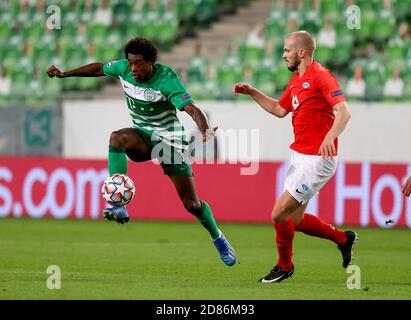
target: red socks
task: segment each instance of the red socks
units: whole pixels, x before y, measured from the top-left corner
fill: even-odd
[[[308,235],[328,239],[334,242],[338,245],[343,245],[346,241],[346,236],[345,232],[339,230],[330,224],[327,224],[317,217],[309,213],[305,213],[302,220],[299,224],[295,226],[295,231],[299,231],[303,232]]]
[[[340,246],[345,244],[346,240],[346,236],[345,232],[339,230],[330,224],[326,223],[317,217],[309,213],[305,213],[302,220],[298,225],[294,226],[294,222],[291,218],[287,221],[282,223],[273,223],[276,231],[276,243],[279,257],[278,259],[277,266],[281,269],[287,271],[293,268],[292,259],[293,252],[292,251],[293,240],[295,231],[301,231],[308,235],[331,240]]]
[[[291,218],[287,221],[282,223],[273,223],[276,231],[276,242],[278,253],[278,257],[279,255],[277,266],[281,269],[286,271],[291,270],[293,266],[292,261],[292,247],[295,230],[294,232],[294,224]]]

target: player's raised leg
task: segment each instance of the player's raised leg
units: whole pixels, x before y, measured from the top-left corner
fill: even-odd
[[[182,176],[169,176],[175,186],[177,192],[187,211],[194,215],[197,219],[209,233],[211,238],[219,253],[222,260],[226,265],[231,266],[235,264],[236,260],[236,254],[233,248],[227,240],[224,235],[218,227],[212,213],[210,206],[205,202],[198,199],[195,189],[194,177]]]
[[[127,174],[127,161],[126,152],[133,155],[133,161],[145,161],[149,159],[148,148],[143,139],[135,129],[129,128],[124,128],[111,133],[109,142],[108,163],[109,173],[110,175],[118,173]],[[113,206],[109,205],[103,209],[103,215],[106,220],[111,221],[115,221],[122,224],[129,221],[129,216],[125,206]]]
[[[302,219],[299,219],[299,221],[295,221],[295,231],[303,232],[308,235],[321,238],[328,239],[332,241],[336,244],[340,251],[342,255],[343,260],[342,265],[345,269],[348,266],[353,258],[352,248],[354,244],[358,239],[358,235],[352,231],[342,231],[332,225],[325,222],[318,217],[312,214],[308,213],[304,213]]]

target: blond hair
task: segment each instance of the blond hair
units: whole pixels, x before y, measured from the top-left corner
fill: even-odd
[[[288,38],[293,37],[294,40],[295,38],[296,47],[297,45],[298,49],[303,49],[310,53],[312,55],[313,55],[316,48],[316,42],[312,34],[306,31],[302,30],[303,31],[298,31],[291,33],[286,37]]]

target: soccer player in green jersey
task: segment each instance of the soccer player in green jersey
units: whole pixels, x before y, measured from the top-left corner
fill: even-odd
[[[110,175],[117,173],[127,174],[127,157],[136,162],[146,161],[152,159],[157,159],[160,163],[165,174],[169,176],[174,185],[187,211],[194,215],[197,219],[208,231],[224,263],[230,267],[236,263],[236,253],[217,226],[210,207],[207,203],[199,199],[195,190],[194,178],[188,156],[188,145],[185,135],[184,128],[176,116],[176,110],[185,111],[191,116],[198,126],[202,133],[204,142],[213,137],[217,128],[210,128],[205,114],[196,106],[175,72],[168,66],[157,63],[157,49],[151,41],[143,38],[134,38],[127,43],[124,50],[125,58],[105,63],[96,62],[68,71],[63,72],[53,65],[46,71],[50,78],[110,76],[119,79],[124,92],[133,124],[132,128],[125,128],[112,132],[109,140],[108,165]],[[103,214],[106,219],[123,223],[129,220],[127,208],[118,206],[109,206],[103,210]]]

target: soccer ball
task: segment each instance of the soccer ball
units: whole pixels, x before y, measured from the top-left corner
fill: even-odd
[[[124,174],[113,174],[104,181],[101,190],[102,196],[105,201],[111,205],[124,206],[128,204],[132,199],[135,193],[135,187],[133,182],[130,177]]]

